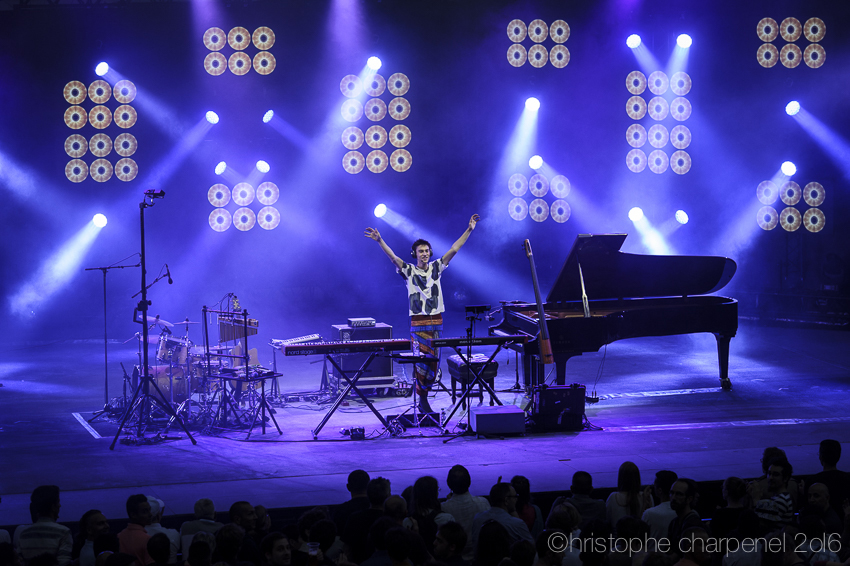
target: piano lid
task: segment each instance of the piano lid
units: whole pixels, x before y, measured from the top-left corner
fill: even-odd
[[[709,256],[661,256],[630,254],[619,251],[628,234],[579,234],[574,242],[567,258],[546,300],[550,302],[582,300],[578,264],[580,260],[588,300],[653,297],[668,297],[711,294],[721,289],[731,280],[737,269],[736,263],[730,258]]]

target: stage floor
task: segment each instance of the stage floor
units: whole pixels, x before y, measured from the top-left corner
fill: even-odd
[[[104,403],[103,343],[95,341],[3,345],[0,366],[0,478],[0,525],[29,522],[29,494],[37,484],[58,484],[62,490],[62,521],[77,520],[85,510],[97,506],[110,518],[123,518],[126,496],[142,492],[165,500],[168,513],[190,513],[197,498],[211,497],[220,511],[243,499],[272,508],[338,503],[348,498],[345,486],[347,474],[358,467],[390,479],[396,494],[422,475],[435,475],[443,485],[448,468],[459,462],[471,470],[474,494],[486,494],[499,476],[526,475],[534,492],[567,490],[575,470],[590,471],[596,487],[615,487],[618,466],[627,459],[637,462],[646,485],[661,468],[701,481],[760,475],[761,449],[774,444],[785,449],[797,475],[818,472],[818,442],[827,437],[850,443],[850,333],[838,331],[742,325],[731,345],[730,372],[733,390],[720,390],[715,339],[710,335],[634,339],[611,344],[606,352],[583,355],[568,362],[568,382],[580,382],[601,396],[601,402],[586,407],[588,421],[602,430],[495,438],[462,437],[446,443],[438,428],[409,429],[399,438],[382,434],[380,421],[359,401],[352,399],[333,416],[315,441],[312,435],[330,406],[302,400],[275,409],[283,434],[268,426],[264,435],[257,426],[248,442],[245,431],[219,431],[218,435],[196,434],[195,446],[176,425],[163,443],[136,446],[119,443],[109,450],[118,424],[101,419],[85,424]],[[284,358],[277,354],[280,391],[285,394],[318,391],[322,376],[321,357]],[[129,371],[138,361],[135,344],[109,344],[109,397],[121,395],[121,361]],[[496,390],[509,390],[516,381],[514,352],[501,352]],[[382,415],[399,414],[410,407],[411,397],[370,397]],[[368,440],[356,441],[340,434],[341,428],[364,426]],[[440,393],[430,402],[436,411],[451,404],[448,394]],[[502,403],[522,404],[521,393],[500,392]],[[269,366],[272,356],[270,346],[260,349],[260,362]],[[394,365],[398,377],[410,367]],[[455,430],[460,410],[448,425]]]

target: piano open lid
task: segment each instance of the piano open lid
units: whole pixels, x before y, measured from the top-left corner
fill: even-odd
[[[737,268],[736,263],[729,258],[709,256],[661,256],[630,254],[619,251],[628,234],[578,234],[569,254],[547,298],[546,302],[571,301],[580,301],[582,296],[578,264],[580,260],[588,300],[653,297],[668,297],[711,294],[722,288],[731,280]]]

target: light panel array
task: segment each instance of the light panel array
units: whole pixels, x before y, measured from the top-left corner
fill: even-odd
[[[825,49],[819,43],[825,37],[826,29],[825,23],[819,18],[814,17],[810,18],[802,25],[798,19],[793,17],[785,18],[779,25],[773,18],[765,17],[760,20],[757,26],[757,32],[759,39],[763,42],[757,51],[757,60],[762,67],[771,68],[781,61],[782,65],[787,68],[796,68],[804,61],[809,68],[819,68],[825,63],[826,57]],[[803,51],[795,44],[802,35],[811,43]],[[779,50],[772,42],[781,37],[787,43]]]
[[[273,72],[276,66],[276,60],[273,54],[269,51],[275,42],[275,34],[270,28],[263,26],[259,27],[251,34],[245,27],[235,26],[227,34],[221,28],[213,27],[206,30],[203,36],[203,41],[206,48],[211,51],[204,59],[204,68],[210,75],[217,76],[222,75],[228,68],[234,75],[243,76],[250,72],[252,67],[259,75],[267,75]],[[252,58],[244,51],[252,44],[259,50]],[[233,51],[227,59],[221,52],[228,45]]]
[[[272,205],[278,201],[280,194],[278,186],[272,182],[263,182],[256,189],[248,183],[244,182],[234,186],[232,190],[227,186],[219,183],[210,187],[207,193],[208,200],[215,208],[210,214],[208,219],[210,227],[216,232],[224,232],[232,225],[239,231],[249,231],[257,224],[265,230],[272,230],[280,224],[281,217],[279,211]],[[248,206],[255,201],[264,206],[255,212]],[[225,208],[231,202],[239,208],[231,212]]]
[[[757,223],[765,231],[773,230],[778,225],[788,232],[797,231],[802,225],[810,232],[820,232],[825,226],[825,215],[819,207],[823,204],[826,195],[824,187],[819,182],[810,182],[801,189],[800,185],[793,181],[788,181],[778,188],[772,181],[766,180],[759,184],[757,190],[757,198],[765,206],[761,207],[757,213]],[[810,208],[802,215],[795,207],[802,199]],[[772,206],[778,199],[787,206],[780,213]]]
[[[540,19],[535,19],[527,25],[521,20],[515,19],[510,22],[507,27],[507,35],[511,42],[507,52],[507,60],[513,67],[522,67],[527,62],[534,68],[544,68],[549,61],[556,68],[564,68],[570,63],[570,52],[564,44],[570,37],[570,26],[563,20],[556,20],[550,25]],[[548,37],[554,44],[549,50],[544,44]],[[522,43],[525,39],[529,39],[532,44],[528,49]]]
[[[508,189],[514,197],[509,203],[508,212],[514,220],[520,221],[528,217],[537,222],[542,222],[551,217],[556,223],[564,223],[570,218],[571,212],[570,206],[564,198],[569,194],[571,187],[569,180],[564,175],[558,175],[549,180],[543,175],[538,173],[527,179],[521,172],[511,176],[508,181]],[[530,203],[523,197],[529,191],[535,198]],[[543,198],[549,193],[556,198],[550,204]]]

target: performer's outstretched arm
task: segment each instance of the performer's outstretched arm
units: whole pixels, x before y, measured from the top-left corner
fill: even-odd
[[[404,263],[402,259],[398,257],[382,238],[378,230],[370,227],[368,227],[363,234],[367,237],[370,238],[379,243],[382,249],[389,259],[400,269]]]
[[[473,214],[470,220],[467,228],[464,232],[455,242],[450,249],[446,252],[442,258],[442,263],[446,266],[466,242],[481,217],[477,214]]]

